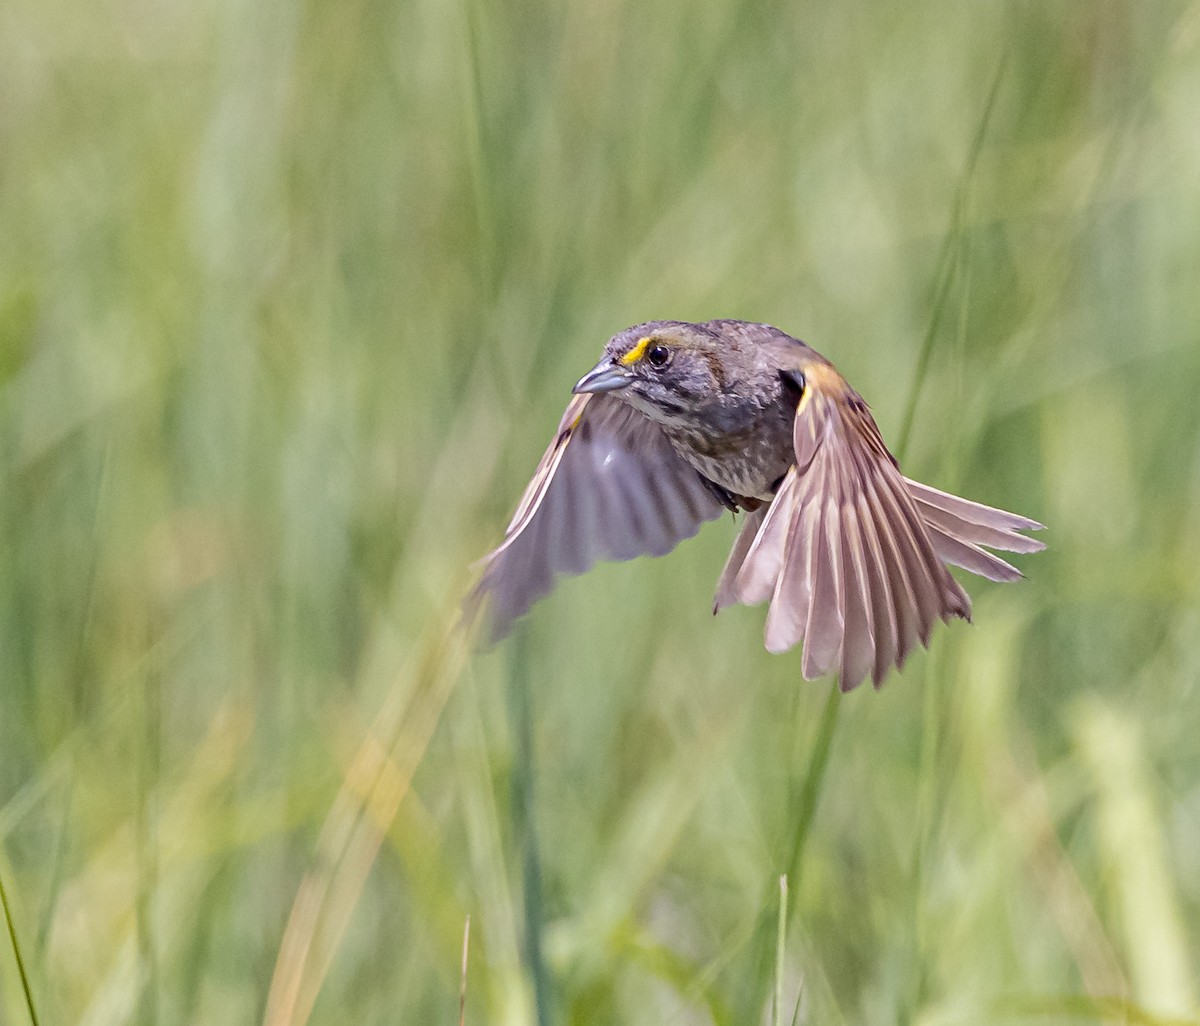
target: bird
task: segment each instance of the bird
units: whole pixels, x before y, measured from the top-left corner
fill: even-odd
[[[971,601],[946,564],[995,581],[1015,581],[1024,575],[991,550],[1031,554],[1046,546],[1023,532],[1043,529],[1035,520],[953,495],[907,478],[885,443],[866,402],[827,359],[804,342],[771,325],[720,318],[701,323],[657,319],[628,328],[610,338],[598,363],[575,384],[571,400],[500,542],[481,562],[482,572],[464,604],[471,622],[483,620],[486,643],[499,642],[561,574],[581,574],[598,561],[663,555],[726,511],[745,518],[717,583],[712,613],[734,604],[767,604],[764,647],[774,654],[802,645],[800,670],[808,681],[835,672],[841,691],[853,690],[869,676],[877,689],[920,643],[926,648],[937,620],[971,619]]]

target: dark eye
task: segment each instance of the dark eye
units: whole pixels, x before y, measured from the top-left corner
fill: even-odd
[[[646,353],[646,359],[650,366],[656,369],[661,369],[667,366],[671,359],[671,352],[669,348],[663,345],[659,344],[649,348]]]

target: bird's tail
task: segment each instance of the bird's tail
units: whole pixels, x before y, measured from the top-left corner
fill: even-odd
[[[958,497],[906,478],[905,482],[928,531],[935,550],[943,561],[995,581],[1014,581],[1023,576],[1017,568],[990,552],[986,548],[1019,553],[1030,553],[1045,549],[1045,543],[1018,532],[1042,529],[1043,525],[1031,519]]]

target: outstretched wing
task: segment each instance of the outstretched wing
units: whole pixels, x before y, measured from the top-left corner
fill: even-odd
[[[663,556],[684,539],[695,535],[704,521],[717,518],[724,508],[700,474],[677,454],[657,424],[611,396],[587,394],[574,397],[521,500],[500,546],[486,557],[484,573],[466,603],[468,617],[486,607],[487,633],[493,643],[508,634],[514,621],[552,589],[558,573],[580,574],[599,560],[626,560],[641,555]]]
[[[970,599],[944,566],[943,559],[998,580],[1020,575],[1008,564],[984,551],[980,545],[1030,552],[1042,545],[1014,531],[1039,527],[1035,522],[953,497],[906,480],[883,441],[866,404],[829,364],[819,363],[804,366],[804,388],[792,431],[796,459],[757,528],[747,522],[752,539],[740,539],[718,589],[718,604],[770,602],[765,631],[766,648],[777,653],[804,641],[802,672],[810,680],[836,668],[842,690],[851,690],[870,674],[877,687],[893,666],[901,666],[917,640],[926,645],[937,619],[970,618]]]

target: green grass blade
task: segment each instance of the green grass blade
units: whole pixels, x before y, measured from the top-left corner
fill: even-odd
[[[902,462],[907,450],[915,420],[917,406],[930,366],[939,329],[956,276],[959,263],[959,247],[965,214],[968,208],[970,191],[1007,62],[1007,52],[998,62],[954,201],[949,225],[938,261],[937,283],[930,321],[919,352],[913,383],[908,396],[894,452]]]
[[[513,829],[521,863],[524,922],[524,947],[527,970],[531,981],[538,1026],[548,1026],[552,1021],[552,991],[545,963],[543,938],[544,922],[542,870],[535,816],[535,760],[533,748],[533,716],[527,642],[524,629],[518,629],[512,641],[512,655],[509,679],[509,709],[514,738],[515,754],[512,782]]]
[[[3,908],[4,917],[14,956],[30,1020],[33,1026],[39,1026],[39,1020],[21,949],[2,874],[0,874],[0,904]]]
[[[775,971],[775,990],[773,1006],[773,1026],[782,1026],[783,986],[788,896],[788,879],[786,873],[779,878],[779,907],[777,931]]]

